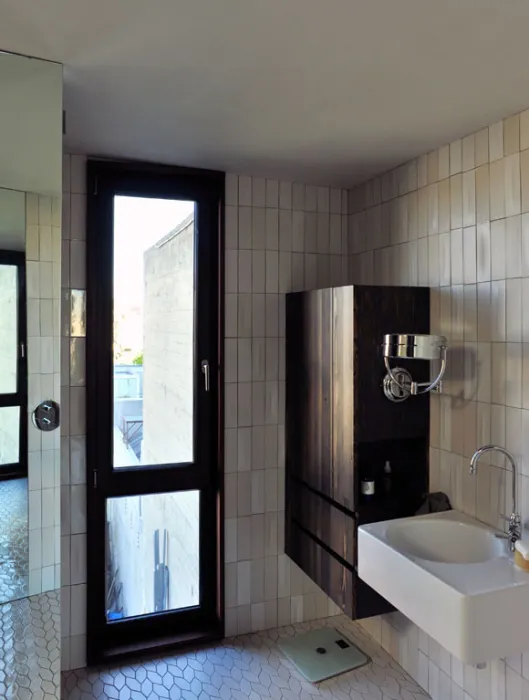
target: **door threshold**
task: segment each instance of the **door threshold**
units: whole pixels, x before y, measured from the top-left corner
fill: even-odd
[[[88,666],[92,666],[116,662],[133,658],[155,657],[169,655],[173,651],[218,641],[224,637],[219,624],[195,632],[176,634],[136,643],[111,646],[96,655],[89,655]]]

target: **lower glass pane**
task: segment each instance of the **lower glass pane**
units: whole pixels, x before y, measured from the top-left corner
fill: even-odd
[[[15,464],[19,462],[20,448],[19,442],[20,434],[20,409],[18,406],[0,407],[0,465]]]
[[[199,491],[178,492],[113,498],[107,500],[106,575],[106,610],[108,621],[199,605]]]

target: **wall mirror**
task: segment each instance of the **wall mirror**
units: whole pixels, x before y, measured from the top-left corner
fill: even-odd
[[[52,430],[56,417],[51,409],[60,392],[59,323],[60,280],[54,280],[54,266],[58,269],[60,262],[60,216],[56,210],[60,203],[58,198],[0,188],[0,604],[60,587],[60,439],[58,430]],[[43,410],[49,416],[39,428],[37,419]],[[44,407],[40,413],[35,410],[40,406]]]
[[[61,583],[60,552],[60,435],[55,408],[60,396],[60,316],[62,148],[62,67],[56,64],[0,52],[0,93],[3,99],[0,115],[0,639],[0,697],[60,697],[60,608],[59,591]]]
[[[29,546],[27,412],[27,316],[25,241],[26,234],[25,219],[25,194],[17,191],[0,190],[0,523],[0,604],[29,595]]]

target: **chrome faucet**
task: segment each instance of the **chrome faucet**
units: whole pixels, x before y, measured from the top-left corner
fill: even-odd
[[[486,445],[479,448],[472,456],[470,463],[470,475],[476,474],[477,464],[481,456],[485,453],[491,451],[496,451],[505,455],[511,464],[512,470],[512,513],[508,520],[508,535],[495,535],[498,537],[508,539],[511,552],[515,550],[515,542],[521,538],[521,518],[517,508],[517,484],[518,472],[516,463],[512,454],[504,448],[494,445]]]

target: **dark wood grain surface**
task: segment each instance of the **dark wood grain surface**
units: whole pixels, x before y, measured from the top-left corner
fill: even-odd
[[[355,474],[354,470],[355,436],[354,426],[355,416],[355,392],[357,379],[354,367],[358,365],[354,333],[356,321],[354,311],[355,287],[347,286],[332,290],[332,421],[332,498],[350,510],[355,511]]]
[[[356,575],[353,569],[347,567],[331,554],[294,521],[292,525],[289,555],[312,580],[340,607],[342,611],[350,617],[354,617],[355,599],[355,588],[354,583]]]
[[[356,565],[356,524],[354,516],[350,513],[346,513],[331,501],[314,491],[298,480],[294,480],[289,489],[291,508],[291,517],[305,530],[313,535],[352,567]]]
[[[400,404],[391,403],[383,394],[382,383],[385,372],[381,348],[385,333],[429,333],[429,288],[348,286],[287,295],[286,308],[287,337],[286,354],[287,379],[286,404],[286,516],[285,551],[345,612],[355,618],[387,612],[392,607],[356,577],[357,524],[414,514],[428,485],[429,396],[413,397]],[[360,474],[367,466],[378,482],[376,496],[371,502],[362,501],[359,488]],[[399,365],[408,367],[416,381],[426,381],[429,375],[429,363],[399,361]],[[392,461],[391,484],[384,480],[383,467],[386,460]]]

